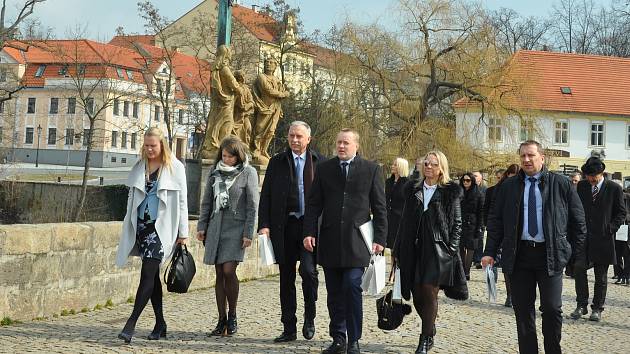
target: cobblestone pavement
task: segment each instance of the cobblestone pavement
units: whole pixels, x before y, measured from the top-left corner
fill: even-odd
[[[132,308],[131,304],[118,305],[108,309],[39,321],[28,322],[0,328],[0,352],[13,353],[35,352],[60,353],[120,353],[193,352],[216,353],[302,353],[319,352],[329,344],[327,332],[328,320],[323,272],[320,272],[320,285],[316,337],[310,341],[302,339],[283,345],[274,344],[271,340],[281,332],[278,277],[274,277],[241,284],[240,299],[238,312],[239,332],[232,338],[210,338],[205,335],[217,323],[213,288],[181,295],[170,294],[165,297],[165,310],[168,326],[168,339],[149,342],[146,338],[153,326],[152,307],[148,305],[138,324],[136,334],[131,344],[126,345],[116,338]],[[517,353],[516,331],[512,310],[502,306],[505,294],[502,282],[498,285],[500,304],[489,304],[484,299],[484,284],[481,271],[473,270],[470,286],[471,297],[468,301],[458,302],[445,298],[441,293],[436,342],[433,353]],[[565,353],[628,353],[628,340],[630,336],[630,287],[609,284],[606,310],[600,323],[590,322],[585,319],[574,321],[565,317],[575,308],[573,280],[565,278],[563,295],[565,316],[562,342]],[[420,321],[416,314],[409,315],[398,330],[387,332],[379,330],[376,325],[375,297],[364,297],[364,329],[361,346],[364,353],[413,353],[417,344]],[[539,344],[542,348],[541,324],[538,317]]]

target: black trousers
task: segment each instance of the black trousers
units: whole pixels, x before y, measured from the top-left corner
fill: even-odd
[[[326,267],[324,270],[327,293],[327,304],[330,320],[329,329],[329,333],[333,340],[345,341],[347,336],[348,342],[358,341],[362,337],[363,302],[361,284],[361,279],[364,272],[364,268],[332,268]]]
[[[531,354],[538,353],[538,345],[535,322],[536,310],[535,306],[537,285],[540,293],[540,301],[542,312],[542,331],[544,338],[544,349],[546,354],[562,353],[560,344],[562,325],[562,273],[550,276],[547,269],[546,250],[544,243],[532,247],[529,243],[520,241],[513,272],[509,276],[512,302],[516,320],[520,354]]]
[[[617,261],[617,264],[613,266],[614,272],[615,275],[622,278],[626,278],[630,277],[630,246],[627,241],[621,241],[615,240],[615,249]]]
[[[598,264],[594,264],[594,271],[595,277],[594,292],[592,306],[591,306],[593,310],[599,310],[603,312],[607,289],[607,274],[609,267],[608,263],[604,265]],[[587,268],[574,267],[574,273],[577,305],[585,307],[588,305],[589,295],[589,291],[587,275]]]
[[[285,262],[279,265],[280,275],[280,288],[281,318],[285,333],[296,333],[296,326],[297,320],[296,315],[297,305],[295,280],[296,282],[296,262],[300,262],[299,269],[299,273],[302,279],[302,289],[304,300],[304,317],[311,320],[315,318],[316,312],[316,305],[318,289],[318,272],[316,267],[315,254],[305,250],[303,244],[302,226],[303,224],[302,218],[298,219],[294,217],[290,216],[286,224],[284,239]]]

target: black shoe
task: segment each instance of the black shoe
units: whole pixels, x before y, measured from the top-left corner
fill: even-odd
[[[613,275],[611,279],[617,279],[620,277],[617,275]]]
[[[590,321],[594,321],[597,322],[601,321],[601,310],[592,310],[591,316],[589,318]]]
[[[360,350],[358,341],[353,341],[348,344],[347,350],[347,354],[360,354]]]
[[[625,278],[623,282],[620,284],[627,285],[625,286],[630,285],[630,280],[629,278]]]
[[[227,322],[226,318],[220,318],[218,321],[216,326],[214,330],[212,330],[209,334],[209,336],[222,336],[226,330],[227,326]]]
[[[332,344],[329,347],[322,351],[322,354],[345,354],[346,352],[346,345],[345,341],[337,340],[333,340]]]
[[[432,348],[434,343],[433,338],[432,336],[421,335],[420,337],[419,344],[415,352],[417,354],[424,354],[428,353],[431,348]]]
[[[482,267],[481,263],[475,263],[475,269],[482,269]]]
[[[232,315],[228,314],[227,325],[227,335],[231,336],[232,335],[236,334],[238,329],[237,320],[236,314]]]
[[[576,320],[581,318],[582,315],[586,315],[588,312],[587,308],[584,306],[577,306],[577,307],[570,315],[571,318]]]
[[[313,338],[315,333],[315,329],[314,320],[312,319],[305,319],[304,322],[302,330],[303,337],[308,340],[312,339]]]
[[[124,342],[128,344],[131,342],[133,335],[135,331],[136,321],[132,321],[130,318],[126,323],[122,331],[121,332],[118,336],[118,338],[124,340]]]
[[[161,338],[166,338],[167,328],[166,323],[159,323],[161,324],[156,323],[153,330],[149,335],[147,338],[149,339],[147,340],[158,340]]]
[[[294,333],[290,333],[284,332],[279,336],[277,337],[272,340],[276,343],[278,343],[294,341],[297,339],[297,336],[295,332]]]
[[[620,277],[613,283],[616,284],[623,284],[625,280],[624,278],[620,278]]]
[[[512,307],[512,303],[511,296],[508,296],[505,301],[505,302],[504,306],[507,307]]]
[[[468,274],[469,275],[465,275],[466,280],[469,281],[470,281],[470,275]]]

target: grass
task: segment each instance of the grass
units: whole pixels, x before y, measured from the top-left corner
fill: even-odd
[[[134,303],[135,299],[133,296],[130,296],[126,301],[126,302],[131,304]]]
[[[110,308],[114,306],[113,301],[110,299],[109,298],[106,302],[105,307]]]
[[[74,181],[79,181],[83,178],[82,174],[69,174],[61,173],[57,174],[53,173],[49,173],[45,174],[22,174],[9,177],[8,179],[19,181],[44,182],[57,182],[58,177],[61,177],[61,182]],[[97,178],[97,176],[88,175],[88,180]]]
[[[95,304],[94,310],[101,310],[103,309],[103,305],[99,304],[97,304],[96,306]]]
[[[5,317],[0,320],[0,326],[8,326],[17,324],[21,323],[20,321],[11,319],[10,317]]]

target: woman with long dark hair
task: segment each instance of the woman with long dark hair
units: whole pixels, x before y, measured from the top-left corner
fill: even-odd
[[[438,309],[438,292],[441,286],[452,287],[458,265],[459,240],[461,232],[460,187],[450,181],[447,157],[442,152],[435,150],[425,154],[422,170],[422,176],[418,183],[408,183],[405,189],[406,201],[394,249],[394,255],[400,268],[402,295],[407,301],[412,293],[414,306],[422,321],[422,329],[416,353],[426,353],[433,347],[435,332],[435,321]]]
[[[157,322],[147,339],[156,340],[165,337],[167,328],[163,313],[162,298],[162,285],[160,279],[160,265],[165,263],[172,255],[175,243],[186,244],[188,236],[187,186],[184,166],[172,153],[163,132],[154,126],[145,132],[141,159],[133,166],[128,179],[129,192],[127,212],[123,222],[123,230],[119,244],[117,258],[117,265],[122,267],[130,256],[140,256],[142,260],[140,279],[134,302],[133,310],[122,331],[117,337],[129,343],[132,339],[139,316],[150,299]]]
[[[239,290],[239,280],[236,273],[238,264],[243,261],[245,249],[250,246],[253,237],[259,199],[258,175],[255,169],[250,166],[247,147],[237,137],[231,136],[222,140],[213,170],[209,174],[201,206],[201,210],[197,228],[197,239],[204,242],[205,247],[204,264],[215,265],[216,277],[215,293],[218,312],[218,321],[216,327],[210,334],[215,336],[232,335],[237,332],[237,317],[236,312]]]
[[[463,191],[463,198],[461,199],[462,231],[459,245],[460,249],[460,256],[463,262],[466,279],[470,281],[470,270],[473,260],[473,256],[478,244],[483,236],[483,196],[478,189],[478,187],[474,176],[471,172],[467,172],[460,177],[460,185]]]

